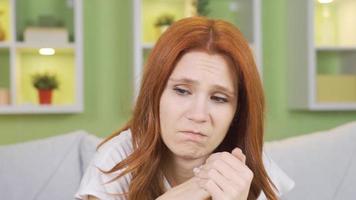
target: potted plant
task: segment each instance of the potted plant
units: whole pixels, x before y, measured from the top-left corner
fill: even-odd
[[[162,14],[162,15],[158,17],[155,23],[155,28],[156,26],[159,30],[159,34],[160,32],[159,36],[161,34],[175,21],[175,19],[174,15],[168,14]]]
[[[192,1],[193,5],[196,9],[196,15],[201,16],[208,16],[209,12],[210,14],[210,9],[208,8],[209,6],[209,1],[211,0],[196,0]]]
[[[37,89],[38,93],[39,100],[40,104],[51,104],[52,100],[52,94],[53,90],[58,89],[59,85],[56,75],[53,75],[46,73],[42,74],[37,74],[33,75],[32,80],[33,86]]]

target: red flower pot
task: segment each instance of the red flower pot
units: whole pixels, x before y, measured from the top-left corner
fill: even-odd
[[[52,98],[52,90],[50,89],[40,89],[42,90],[38,90],[38,92],[39,100],[40,104],[51,104]]]

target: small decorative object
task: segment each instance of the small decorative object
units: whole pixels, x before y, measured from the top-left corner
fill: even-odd
[[[27,22],[27,25],[24,31],[24,41],[27,42],[31,42],[52,43],[67,43],[69,40],[69,34],[67,29],[64,25],[62,21],[56,19],[54,16],[50,15],[42,15],[38,17],[37,23],[30,21]]]
[[[8,105],[10,102],[9,94],[9,90],[6,88],[0,88],[0,105]]]
[[[52,100],[52,94],[53,90],[57,89],[59,85],[59,83],[56,76],[48,73],[43,73],[45,74],[37,74],[32,77],[32,82],[34,87],[37,89],[39,98],[39,103],[42,104],[51,104]]]
[[[209,12],[210,14],[210,9],[208,9],[209,1],[211,0],[193,0],[193,6],[196,7],[196,14],[199,16],[208,16]]]
[[[1,24],[1,17],[0,20],[0,41],[4,41],[6,37],[5,31]],[[0,17],[3,15],[4,11],[0,10]]]
[[[69,38],[67,29],[66,28],[56,27],[27,27],[24,33],[24,41],[27,42],[33,42],[52,43],[67,43]]]
[[[175,20],[175,17],[173,15],[169,14],[164,14],[160,16],[159,16],[156,21],[155,23],[155,27],[159,28],[160,33],[159,35],[163,33]]]

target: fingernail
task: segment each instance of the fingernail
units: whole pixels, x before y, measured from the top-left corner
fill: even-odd
[[[199,167],[195,167],[194,169],[193,167],[193,172],[196,176],[200,171],[200,168]]]
[[[200,172],[203,166],[201,165],[198,167],[194,167],[193,169],[193,173],[196,175]]]

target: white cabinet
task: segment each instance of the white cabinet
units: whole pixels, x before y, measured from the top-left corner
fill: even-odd
[[[289,89],[288,93],[290,107],[294,109],[315,110],[356,110],[356,5],[356,1],[352,0],[297,0],[299,1],[288,0],[288,63],[289,71],[288,75]]]
[[[158,29],[154,27],[157,19],[164,14],[172,15],[177,20],[194,15],[196,9],[193,5],[193,0],[133,0],[134,18],[134,80],[135,96],[137,96],[143,66],[146,58],[160,34]],[[207,7],[209,11],[208,18],[217,18],[229,21],[238,26],[244,35],[248,40],[254,52],[257,64],[262,75],[262,60],[261,25],[261,4],[260,0],[209,0]]]
[[[69,113],[77,113],[83,111],[83,79],[82,10],[82,0],[53,0],[49,1],[33,0],[0,0],[0,114]],[[52,103],[39,104],[38,90],[33,86],[33,77],[39,74],[49,74],[55,76],[58,82],[59,88],[52,93]],[[1,38],[2,33],[6,36]]]

